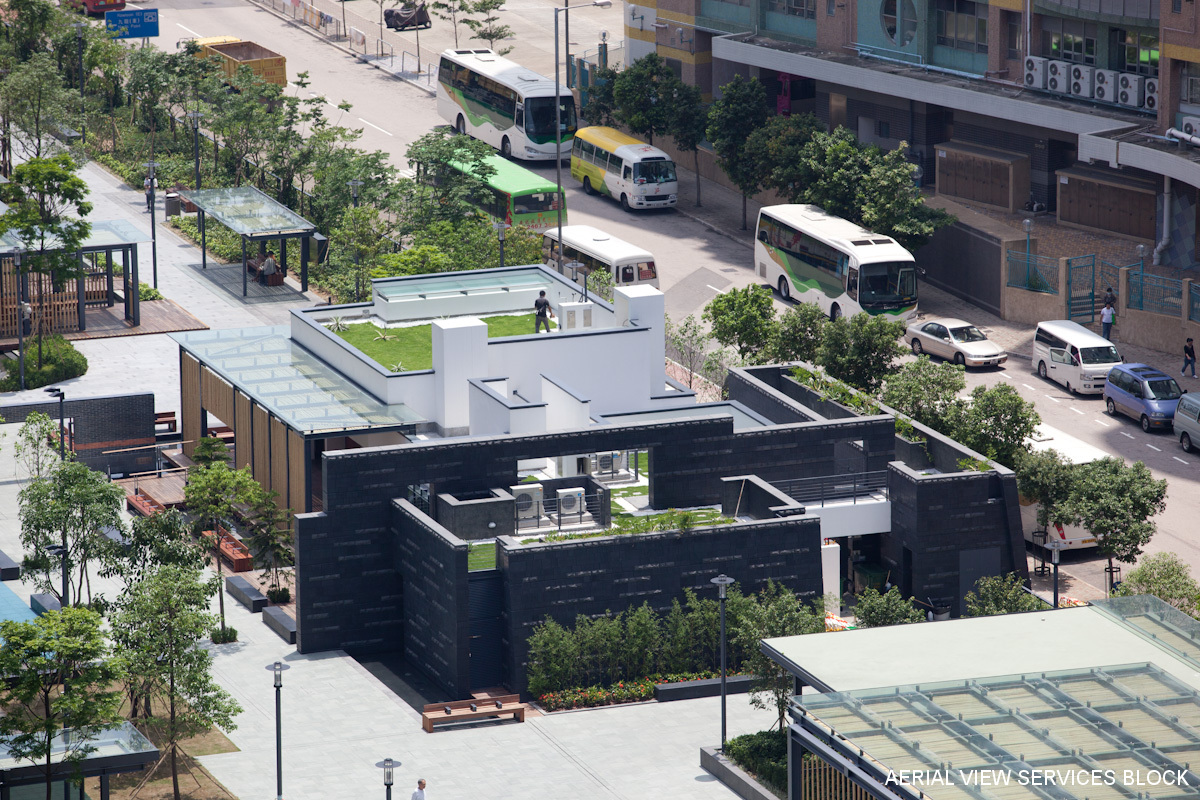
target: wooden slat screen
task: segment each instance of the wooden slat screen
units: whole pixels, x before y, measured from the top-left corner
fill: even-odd
[[[181,352],[180,369],[181,409],[181,432],[184,443],[183,452],[190,457],[194,450],[195,444],[201,436],[201,399],[200,376],[201,368],[199,362],[186,352]]]
[[[235,400],[234,428],[236,433],[235,444],[235,468],[239,469],[250,464],[252,453],[253,430],[252,419],[252,402],[244,393],[237,392]]]
[[[288,493],[289,485],[288,478],[289,466],[287,449],[288,433],[287,427],[275,417],[271,419],[271,479],[270,488],[278,494],[277,503],[281,508],[289,508]]]
[[[870,793],[856,784],[836,769],[819,758],[807,755],[801,759],[800,776],[800,796],[797,800],[872,800]],[[794,757],[799,757],[798,750],[793,749]]]
[[[73,280],[65,281],[62,286],[63,291],[55,292],[53,283],[49,277],[30,273],[28,280],[29,301],[33,309],[33,333],[38,333],[40,318],[44,334],[78,331],[78,305],[77,282]],[[19,275],[11,258],[0,260],[0,336],[17,336],[17,306]]]
[[[256,480],[265,488],[270,488],[269,415],[261,406],[253,405],[253,429],[255,434],[253,438],[253,457],[252,472]]]
[[[305,492],[305,473],[306,463],[304,438],[295,432],[288,430],[288,447],[289,505],[293,513],[306,513],[308,509],[308,499]]]
[[[219,376],[206,367],[201,370],[201,387],[203,406],[216,420],[209,418],[209,427],[215,427],[218,420],[223,424],[235,429],[235,417],[233,391],[232,386]]]

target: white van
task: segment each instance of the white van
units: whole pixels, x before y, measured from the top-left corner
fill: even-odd
[[[1102,394],[1109,370],[1124,360],[1110,341],[1074,322],[1062,320],[1040,322],[1037,327],[1033,347],[1033,365],[1040,378],[1051,379],[1065,386],[1068,392],[1086,394]]]
[[[1173,431],[1179,437],[1182,448],[1185,452],[1193,452],[1200,447],[1200,393],[1196,394],[1184,394],[1180,399],[1176,408],[1173,420]]]
[[[1102,459],[1110,455],[1101,449],[1043,423],[1038,425],[1028,444],[1033,451],[1057,450],[1066,462],[1078,465]],[[1072,525],[1052,525],[1048,535],[1058,541],[1057,547],[1062,550],[1087,549],[1097,547],[1097,539],[1084,528]],[[1019,500],[1025,540],[1033,543],[1033,532],[1038,529],[1037,520],[1037,504],[1021,496]]]

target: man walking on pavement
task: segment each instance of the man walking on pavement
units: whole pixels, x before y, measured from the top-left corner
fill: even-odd
[[[1190,365],[1191,371],[1191,377],[1196,379],[1195,365],[1196,367],[1196,357],[1192,338],[1188,337],[1185,344],[1184,351],[1185,360],[1181,372],[1181,377],[1187,371]]]
[[[1117,298],[1111,286],[1106,288],[1106,292],[1103,298],[1103,302],[1106,304],[1112,303],[1114,310],[1117,303]]]
[[[149,176],[147,176],[144,181],[144,188],[146,205],[147,211],[153,212],[153,206],[152,208],[155,185],[157,181]]]
[[[426,782],[424,779],[419,779],[417,785],[417,789],[412,793],[411,800],[426,800],[426,796],[425,792]]]
[[[1107,301],[1101,312],[1102,332],[1103,338],[1111,341],[1111,332],[1115,314],[1115,310],[1112,302]]]

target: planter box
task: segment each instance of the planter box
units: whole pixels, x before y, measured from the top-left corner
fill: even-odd
[[[721,678],[715,678],[656,685],[654,689],[655,701],[664,702],[719,696],[721,692]],[[728,695],[748,693],[753,676],[739,675],[727,677],[726,682],[726,691]]]
[[[827,398],[797,381],[785,372],[781,377],[781,391],[787,396],[830,420],[856,418],[864,414]]]
[[[719,752],[719,747],[702,747],[700,765],[736,794],[744,800],[779,800],[778,796],[760,784],[734,763]]]

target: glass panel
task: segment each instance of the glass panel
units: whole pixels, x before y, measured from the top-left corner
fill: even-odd
[[[269,233],[288,233],[315,230],[315,226],[289,209],[253,187],[240,187],[200,190],[179,190],[180,197],[198,206],[207,214],[239,235],[253,235]]]

